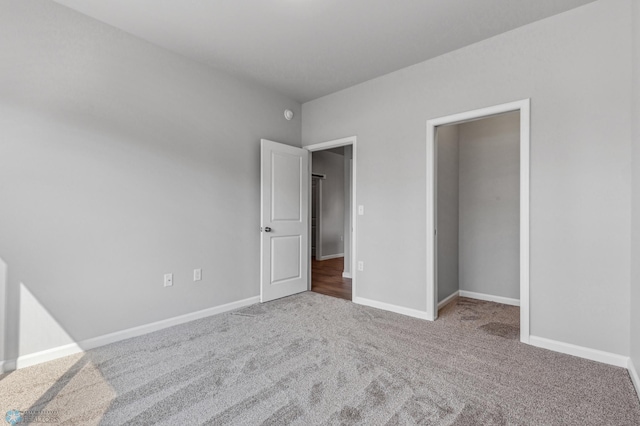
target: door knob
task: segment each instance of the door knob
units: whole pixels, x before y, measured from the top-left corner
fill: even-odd
[[[269,227],[265,227],[264,230],[266,232],[270,232],[273,230]]]

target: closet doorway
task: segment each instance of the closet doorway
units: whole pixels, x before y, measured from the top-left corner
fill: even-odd
[[[439,309],[454,301],[472,306],[476,301],[459,299],[465,297],[521,307],[510,309],[517,325],[518,313],[520,341],[529,342],[529,100],[516,102],[427,121],[427,191],[427,266],[429,273],[427,279],[427,319],[436,320]]]

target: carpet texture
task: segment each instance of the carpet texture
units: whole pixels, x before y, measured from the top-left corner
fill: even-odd
[[[54,410],[61,424],[140,425],[149,424],[172,425],[259,425],[367,424],[376,425],[640,425],[640,404],[626,370],[521,344],[518,340],[519,308],[462,298],[442,309],[440,319],[433,323],[354,304],[314,293],[301,294],[211,317],[0,376],[0,410]]]

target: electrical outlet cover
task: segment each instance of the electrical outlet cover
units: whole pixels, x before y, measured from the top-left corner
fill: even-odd
[[[173,274],[169,273],[164,275],[164,287],[172,286],[173,284]]]

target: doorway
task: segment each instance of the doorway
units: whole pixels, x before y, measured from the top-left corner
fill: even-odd
[[[524,100],[427,121],[427,269],[432,272],[427,275],[427,318],[435,321],[438,315],[438,308],[459,296],[492,301],[520,306],[520,340],[527,344],[529,340],[529,100]],[[466,135],[474,128],[478,132],[490,124],[505,126],[512,140],[494,140],[488,145],[473,144]],[[438,170],[439,163],[444,170]]]
[[[355,254],[355,179],[356,137],[350,137],[305,147],[310,151],[311,174],[310,239],[311,265],[309,279],[309,290],[330,296],[352,301],[355,294],[355,273],[353,269]]]

